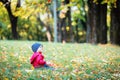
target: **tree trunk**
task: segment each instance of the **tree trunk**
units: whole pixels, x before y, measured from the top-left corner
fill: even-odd
[[[68,19],[68,23],[67,21],[69,28],[70,26],[70,34],[69,32],[70,37],[70,41],[73,42],[74,40],[73,33],[73,29],[71,23],[71,8],[69,6],[68,9],[66,16]],[[66,3],[66,4],[70,4],[68,3],[70,2]]]
[[[87,25],[86,20],[87,22],[87,17],[85,9],[85,1],[84,0],[80,1],[82,2],[82,7],[84,9],[80,11],[83,11],[85,14],[81,16],[84,16],[85,20],[81,20],[81,24],[83,25],[83,28],[86,32],[87,30]]]
[[[107,5],[105,4],[101,4],[101,2],[98,2],[98,4],[94,3],[93,4],[93,0],[89,0],[88,3],[89,9],[88,13],[88,17],[87,32],[87,42],[95,44],[98,43],[102,43],[103,44],[107,43],[107,32],[106,19],[107,9]]]
[[[48,41],[51,42],[52,40],[52,36],[53,38],[52,33],[52,32],[49,22],[44,23],[41,19],[40,17],[40,13],[38,13],[37,16],[36,16],[38,21],[42,27],[42,28],[45,27],[46,29],[46,36]],[[50,18],[48,13],[47,16],[48,20]],[[39,33],[38,36],[39,38]],[[38,40],[39,40],[39,39],[38,38]]]
[[[120,0],[117,0],[116,5],[118,7],[114,8],[116,7],[112,7],[111,12],[111,21],[110,34],[110,41],[113,45],[114,44],[120,45]]]
[[[76,32],[75,36],[76,42],[79,42],[79,38],[78,40],[79,37],[78,32],[79,32],[78,29],[78,24],[76,26]],[[79,20],[77,18],[76,23],[77,21],[77,24]]]
[[[18,39],[17,27],[17,23],[18,17],[17,17],[10,15],[9,15],[12,28],[12,31],[13,39]]]
[[[61,26],[61,36],[62,40],[61,40],[63,43],[66,42],[66,37],[67,39],[66,32],[66,18],[63,18],[61,21],[60,28]]]
[[[88,19],[87,32],[87,42],[90,43],[97,43],[97,36],[98,36],[97,32],[97,28],[99,25],[99,20],[100,22],[99,16],[99,12],[100,14],[99,9],[99,5],[98,5],[94,3],[93,4],[93,0],[88,0],[89,11],[88,12]]]
[[[106,20],[107,10],[107,4],[100,4],[100,24],[98,30],[97,28],[99,36],[97,37],[99,37],[98,42],[98,43],[105,44],[107,43],[107,24]]]
[[[68,7],[68,10],[66,14],[65,13],[65,18],[63,20],[62,18],[61,25],[65,25],[60,27],[63,29],[62,32],[62,41],[65,42],[67,41],[65,40],[70,40],[72,43],[74,39],[72,38],[74,38],[73,35],[73,31],[71,23],[71,9],[72,8]],[[65,0],[65,2],[63,2],[65,5],[69,4],[70,1],[69,0]],[[66,30],[66,26],[70,26],[69,27],[70,29],[71,30],[67,32]],[[66,24],[67,24],[68,25],[66,25]],[[69,36],[66,36],[67,35]]]
[[[17,26],[17,21],[18,17],[17,17],[12,14],[11,7],[11,2],[8,0],[1,0],[1,2],[5,5],[5,9],[6,8],[10,19],[11,25],[11,29],[13,37],[13,39],[18,39]],[[18,0],[17,3],[16,8],[20,7],[20,0]]]

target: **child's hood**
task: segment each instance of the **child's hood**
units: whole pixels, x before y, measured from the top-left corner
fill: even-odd
[[[38,55],[39,57],[39,53],[34,53],[30,59],[30,63],[32,64],[36,58]]]

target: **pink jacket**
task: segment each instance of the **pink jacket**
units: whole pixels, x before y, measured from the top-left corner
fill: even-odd
[[[46,61],[44,61],[44,55],[43,57],[42,53],[38,52],[36,52],[31,56],[30,61],[30,62],[35,68],[39,67],[43,67],[44,65],[45,63],[46,65]]]

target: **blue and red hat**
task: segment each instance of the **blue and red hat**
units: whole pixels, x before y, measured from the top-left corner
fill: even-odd
[[[38,48],[43,45],[39,43],[34,43],[32,46],[32,50],[33,52],[37,52]]]

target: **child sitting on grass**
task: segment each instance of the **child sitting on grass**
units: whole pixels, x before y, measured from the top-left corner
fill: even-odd
[[[46,62],[44,59],[44,57],[42,53],[43,51],[43,45],[39,43],[34,43],[32,46],[33,55],[32,55],[30,59],[30,63],[34,66],[35,70],[37,68],[45,68],[53,70],[54,68],[49,65],[53,65],[49,62]]]

